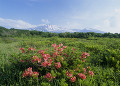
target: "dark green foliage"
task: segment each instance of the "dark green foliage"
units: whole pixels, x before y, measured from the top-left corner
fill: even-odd
[[[116,33],[112,34],[114,33],[99,33],[89,32],[85,33],[81,32],[76,32],[72,33],[68,32],[62,33],[55,33],[47,32],[37,31],[33,30],[33,31],[26,30],[14,29],[15,28],[8,29],[4,27],[0,27],[0,36],[3,37],[17,37],[15,36],[19,37],[23,37],[28,36],[26,37],[31,36],[29,37],[33,36],[48,37],[52,37],[57,36],[63,38],[87,38],[89,40],[94,40],[92,39],[90,38],[93,37],[101,37],[116,38],[120,38],[120,34]],[[97,39],[93,39],[95,40]]]

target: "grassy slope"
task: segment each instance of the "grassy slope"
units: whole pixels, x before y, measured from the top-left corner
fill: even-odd
[[[17,67],[12,66],[8,59],[11,58],[11,54],[18,53],[19,51],[17,50],[21,47],[29,46],[38,49],[40,48],[41,49],[49,48],[53,43],[63,43],[63,44],[68,46],[73,47],[81,51],[85,51],[89,52],[91,56],[90,56],[86,62],[90,65],[91,65],[95,74],[92,86],[113,86],[118,85],[120,80],[119,77],[120,73],[119,70],[115,71],[114,67],[109,67],[109,64],[101,64],[102,62],[102,53],[104,52],[103,50],[111,49],[110,50],[120,49],[120,39],[101,38],[97,38],[97,40],[93,38],[91,39],[85,39],[67,38],[58,38],[54,37],[50,38],[45,38],[37,37],[29,38],[25,37],[27,38],[0,38],[0,73],[0,85],[10,84],[14,85],[18,85],[21,84],[22,81],[21,80],[19,70],[15,69]],[[118,54],[120,54],[119,52]]]

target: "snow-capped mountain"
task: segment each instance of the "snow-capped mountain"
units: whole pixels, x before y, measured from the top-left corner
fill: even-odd
[[[44,24],[40,25],[34,28],[29,28],[29,30],[34,30],[46,32],[50,32],[59,33],[70,32],[74,32],[74,31],[66,28],[60,27],[56,25],[53,25]]]
[[[72,33],[75,32],[90,32],[101,33],[105,33],[105,32],[98,30],[90,28],[80,29],[71,29],[60,27],[56,25],[54,25],[42,24],[34,28],[30,28],[27,30],[33,30],[47,32],[59,33],[70,32]]]

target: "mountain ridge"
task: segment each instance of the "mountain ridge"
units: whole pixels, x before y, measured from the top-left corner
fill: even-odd
[[[70,29],[62,27],[55,25],[42,24],[34,28],[29,28],[26,30],[33,30],[47,32],[60,33],[68,32],[72,32],[70,33],[77,32],[85,32],[83,33],[88,32],[102,33],[106,33],[103,31],[99,30],[90,28],[78,29]]]

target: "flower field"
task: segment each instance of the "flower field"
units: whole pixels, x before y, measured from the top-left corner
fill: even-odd
[[[84,39],[76,38],[57,38],[59,37],[44,38],[36,36],[32,37],[8,37],[0,38],[0,86],[31,86],[119,86],[120,84],[120,53],[120,39],[118,38],[88,38]]]

